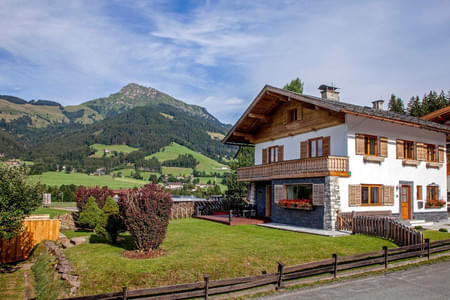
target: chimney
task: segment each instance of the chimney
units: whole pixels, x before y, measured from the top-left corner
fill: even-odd
[[[373,107],[373,109],[379,110],[383,110],[383,106],[384,100],[380,100],[382,99],[378,100],[372,101]]]
[[[321,95],[323,99],[331,100],[335,101],[339,101],[339,92],[336,90],[339,88],[332,86],[330,86],[322,84],[318,89],[321,90]]]

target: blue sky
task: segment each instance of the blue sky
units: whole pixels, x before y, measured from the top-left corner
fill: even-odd
[[[132,82],[156,88],[188,103],[204,106],[222,121],[233,124],[265,84],[282,87],[285,83],[298,76],[305,82],[305,93],[318,96],[318,85],[333,83],[341,88],[341,101],[365,105],[376,99],[388,99],[392,92],[401,97],[406,103],[411,96],[421,95],[430,90],[450,90],[450,1],[197,1],[15,1],[1,0],[0,5],[0,94],[10,94],[28,99],[50,99],[69,106],[116,92],[123,86]]]

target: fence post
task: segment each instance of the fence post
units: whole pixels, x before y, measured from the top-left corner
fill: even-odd
[[[336,278],[337,276],[337,272],[338,260],[338,256],[335,252],[333,255],[332,253],[332,258],[334,259],[333,266],[333,277]]]
[[[425,240],[427,251],[427,258],[429,261],[430,257],[430,240],[431,239],[427,238]]]
[[[355,217],[355,213],[353,210],[351,214],[352,222],[352,234],[355,234],[355,220],[356,222]]]
[[[209,278],[207,274],[205,274],[204,277],[204,288],[205,292],[204,299],[208,299],[208,294],[209,282]]]
[[[125,285],[122,289],[123,295],[122,299],[125,300],[127,299],[127,288]]]
[[[282,283],[282,278],[283,274],[284,264],[282,262],[278,262],[278,276],[277,285],[276,289],[280,289],[284,287]]]
[[[233,224],[232,223],[232,217],[233,219],[232,214],[232,210],[229,210],[229,225]]]
[[[384,255],[384,259],[385,271],[388,267],[388,248],[387,246],[383,246]]]

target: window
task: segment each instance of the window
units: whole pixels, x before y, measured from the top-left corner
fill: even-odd
[[[415,188],[417,189],[416,193],[417,191],[416,198],[418,200],[422,200],[422,186],[419,186],[419,185]]]
[[[428,186],[427,187],[427,200],[437,201],[438,199],[438,186],[436,185],[430,185]]]
[[[364,138],[364,149],[365,155],[374,155],[374,156],[378,155],[378,140],[376,136],[371,136],[365,135]]]
[[[291,109],[287,111],[287,119],[288,123],[298,120],[298,112],[296,108],[295,109]]]
[[[381,186],[379,185],[361,185],[361,205],[381,205]]]
[[[269,150],[269,163],[277,162],[279,157],[279,150],[278,146],[274,146],[276,147],[270,147]]]
[[[311,158],[315,157],[319,157],[323,156],[323,138],[318,138],[314,139],[310,139],[308,142],[309,142],[309,153]]]
[[[428,144],[426,145],[427,153],[427,161],[434,162],[438,161],[437,160],[436,151],[436,145]]]
[[[410,141],[404,141],[403,145],[404,159],[408,159],[413,160],[415,159],[414,148],[414,142]]]
[[[297,184],[295,185],[287,185],[287,199],[290,200],[298,200],[296,199],[303,200],[312,200],[313,189],[313,185],[311,184]]]

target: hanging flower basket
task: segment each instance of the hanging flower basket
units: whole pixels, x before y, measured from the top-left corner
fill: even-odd
[[[445,206],[446,204],[447,203],[443,200],[427,200],[425,204],[425,208],[441,208]]]
[[[283,199],[278,202],[278,206],[282,208],[294,209],[303,210],[313,210],[312,199],[295,199],[291,200],[287,199]]]

